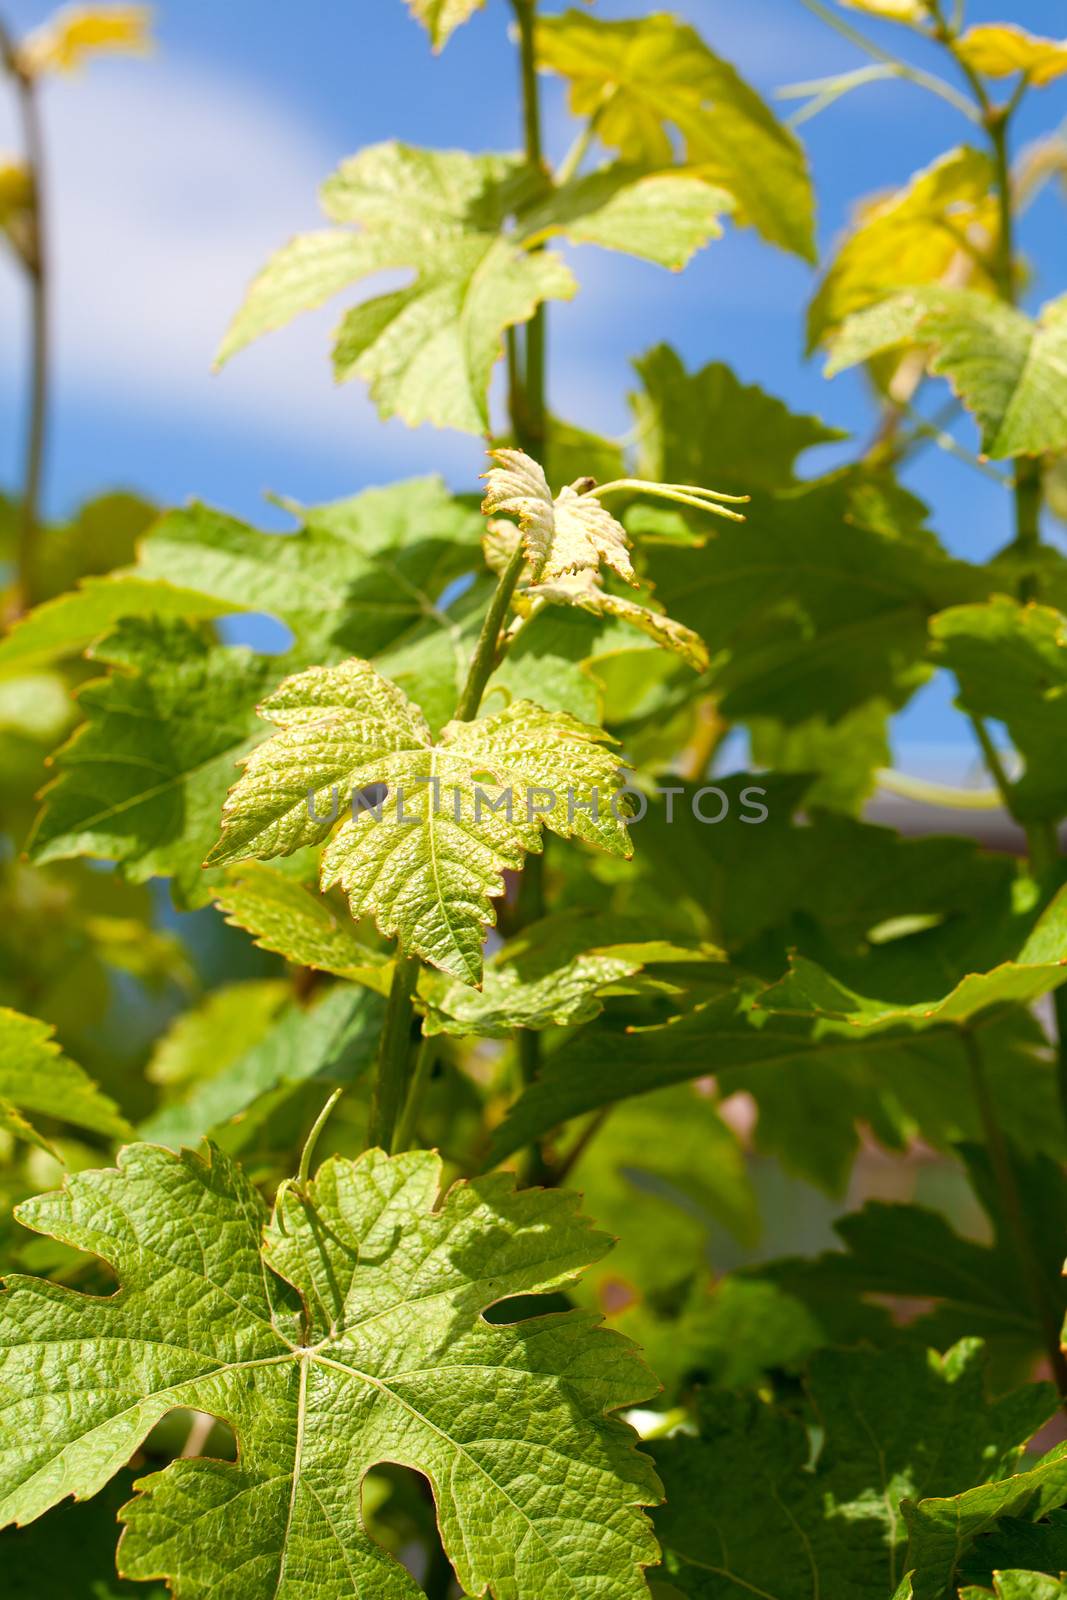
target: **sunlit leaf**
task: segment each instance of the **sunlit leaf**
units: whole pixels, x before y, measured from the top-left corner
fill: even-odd
[[[1060,613],[1042,605],[1023,605],[1001,594],[983,605],[953,607],[932,619],[931,631],[938,660],[957,676],[960,706],[972,715],[1004,723],[1025,766],[1021,773],[1009,773],[1012,808],[1023,819],[1054,817],[1067,812],[1067,778],[1059,755],[1067,730],[1067,629]]]
[[[208,860],[218,866],[253,857],[268,859],[326,839],[342,806],[352,810],[322,857],[322,887],[342,884],[356,917],[372,913],[384,935],[398,936],[403,949],[472,984],[481,981],[483,933],[494,917],[491,900],[503,891],[502,871],[521,868],[526,853],[541,849],[542,826],[617,854],[629,854],[624,813],[615,816],[618,764],[600,730],[521,701],[476,722],[450,722],[435,743],[420,710],[366,662],[352,660],[334,669],[312,669],[285,681],[260,709],[281,730],[252,753],[223,810],[222,836]],[[371,784],[388,787],[378,813],[358,799]]]
[[[182,1460],[144,1479],[124,1515],[122,1569],[129,1578],[168,1577],[175,1594],[200,1595],[222,1576],[250,1600],[269,1600],[287,1587],[310,1593],[364,1592],[382,1600],[413,1600],[420,1592],[411,1576],[368,1535],[360,1514],[360,1482],[371,1465],[400,1459],[424,1471],[434,1494],[444,1545],[466,1591],[533,1600],[578,1589],[594,1566],[603,1600],[639,1600],[657,1548],[640,1507],[658,1498],[659,1485],[628,1428],[609,1414],[646,1397],[654,1383],[628,1344],[581,1312],[492,1327],[479,1313],[499,1299],[567,1284],[610,1245],[576,1214],[576,1197],[536,1190],[517,1194],[508,1176],[457,1184],[439,1203],[440,1163],[432,1153],[328,1161],[305,1186],[282,1185],[271,1221],[255,1189],[220,1152],[178,1157],[138,1144],[122,1153],[118,1170],[78,1175],[62,1191],[26,1203],[19,1212],[27,1226],[110,1261],[123,1285],[118,1296],[84,1296],[33,1278],[14,1279],[0,1301],[4,1393],[11,1422],[0,1458],[0,1521],[31,1521],[69,1494],[90,1497],[133,1455],[154,1423],[176,1407],[192,1406],[228,1421],[238,1437],[237,1461]]]
[[[327,232],[301,236],[280,250],[255,281],[218,354],[221,362],[258,336],[325,302],[341,289],[390,268],[414,272],[413,284],[367,299],[344,317],[333,350],[337,379],[364,378],[383,418],[397,414],[412,425],[427,421],[476,433],[488,431],[488,378],[502,351],[503,330],[528,319],[544,299],[570,298],[577,284],[559,257],[548,251],[527,252],[504,228],[508,219],[542,180],[517,158],[424,150],[393,143],[371,146],[345,162],[321,190],[324,208],[335,223],[359,225],[359,232]]]
[[[408,0],[409,7],[416,18],[423,23],[430,35],[435,50],[442,49],[455,29],[467,20],[484,4],[484,0]]]
[[[259,947],[281,955],[296,965],[330,973],[384,992],[388,987],[391,964],[386,956],[361,941],[344,912],[285,874],[260,862],[249,862],[231,870],[215,899],[231,924],[250,933]]]
[[[74,5],[62,8],[23,41],[18,50],[18,59],[21,69],[33,77],[48,72],[70,72],[82,66],[86,60],[97,54],[122,54],[147,55],[151,48],[151,9],[144,5]]]
[[[956,45],[959,53],[973,70],[989,77],[1001,78],[1023,71],[1031,84],[1044,86],[1067,73],[1067,40],[1058,40],[1037,36],[1020,26],[1010,23],[992,23],[972,27],[965,32]]]
[[[965,147],[953,150],[913,176],[903,190],[862,207],[854,227],[834,257],[811,304],[808,317],[809,346],[813,348],[850,315],[880,301],[896,290],[940,281],[961,256],[975,272],[972,253],[990,252],[997,216],[992,163],[985,153]],[[978,269],[979,282],[990,279]]]
[[[573,1025],[596,1016],[602,1008],[601,992],[621,985],[648,966],[671,964],[677,966],[720,961],[722,954],[709,945],[681,946],[665,940],[646,939],[639,925],[624,924],[619,918],[600,918],[574,913],[558,913],[534,924],[495,953],[486,964],[481,990],[474,991],[462,983],[444,981],[429,973],[421,983],[421,996],[428,1009],[423,1031],[429,1035],[442,1032],[460,1036],[507,1037],[515,1027],[541,1029],[554,1025]]]
[[[165,873],[172,876],[176,893],[192,903],[203,903],[212,887],[200,869],[217,831],[217,809],[239,755],[256,739],[255,701],[277,681],[277,668],[270,658],[215,644],[186,622],[129,619],[93,655],[118,670],[85,686],[79,701],[88,718],[55,757],[57,776],[44,794],[44,807],[30,844],[34,859],[42,863],[86,856],[117,862],[134,883]]]
[[[675,161],[675,137],[682,139],[689,169],[735,197],[738,219],[753,224],[769,241],[813,260],[813,200],[805,159],[800,145],[730,65],[710,49],[693,29],[662,13],[633,21],[607,21],[573,10],[560,15],[537,18],[536,47],[539,63],[571,81],[571,109],[579,116],[594,118],[597,137],[626,161],[661,169]]]
[[[113,1102],[103,1094],[79,1066],[65,1057],[53,1038],[53,1030],[43,1021],[0,1007],[0,1117],[7,1131],[20,1138],[42,1142],[28,1118],[39,1115],[112,1138],[123,1138],[130,1128]]]
[[[984,453],[997,459],[1067,449],[1067,298],[1048,303],[1036,321],[1010,305],[971,290],[932,287],[899,294],[848,318],[832,343],[828,376],[886,352],[914,346],[924,351],[929,372],[946,378],[980,425]]]

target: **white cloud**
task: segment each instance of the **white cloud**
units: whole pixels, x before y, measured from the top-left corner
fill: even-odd
[[[172,56],[147,63],[99,63],[83,76],[49,85],[46,106],[58,386],[63,396],[123,411],[135,408],[161,418],[194,417],[202,428],[287,437],[333,456],[373,437],[376,459],[413,461],[412,441],[397,424],[383,429],[360,384],[337,391],[328,368],[329,332],[340,312],[336,304],[247,351],[219,376],[211,373],[211,356],[250,279],[269,253],[296,231],[322,225],[315,189],[345,151],[330,149],[317,131],[251,85]],[[4,274],[0,290],[0,329],[10,349],[18,338],[23,310],[13,274]],[[466,440],[438,438],[430,454],[435,465],[470,454]],[[0,149],[18,146],[11,121],[0,120]]]

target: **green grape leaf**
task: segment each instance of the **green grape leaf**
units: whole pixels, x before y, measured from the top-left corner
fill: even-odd
[[[808,316],[809,351],[816,347],[851,315],[883,300],[893,291],[939,282],[962,254],[984,287],[989,276],[976,269],[967,248],[985,247],[996,230],[997,214],[992,163],[986,154],[963,146],[949,152],[913,176],[903,189],[873,204],[863,205],[856,223],[829,266],[812,301]]]
[[[255,657],[249,650],[219,646],[183,620],[130,619],[93,651],[93,658],[121,669],[84,687],[79,698],[88,719],[54,758],[58,775],[44,793],[44,807],[31,840],[32,857],[41,864],[83,855],[113,861],[135,882],[172,874],[175,894],[186,904],[204,903],[213,883],[200,869],[216,833],[218,804],[238,756],[255,741],[255,701],[277,680],[278,666],[268,657]]]
[[[759,996],[758,1006],[773,1012],[837,1018],[860,1030],[906,1024],[922,1029],[944,1023],[965,1023],[984,1008],[1003,1003],[1029,1005],[1067,980],[1067,889],[1061,889],[1030,930],[1016,956],[988,971],[968,972],[950,988],[920,1001],[903,1004],[856,992],[817,964],[800,955],[792,957],[788,975]],[[942,973],[930,970],[928,942],[921,945],[922,982],[929,984]]]
[[[635,1095],[707,1075],[711,1062],[722,1094],[744,1089],[755,1097],[761,1111],[755,1139],[759,1148],[778,1156],[786,1167],[834,1194],[843,1191],[859,1145],[857,1123],[865,1123],[885,1147],[902,1150],[919,1129],[930,1144],[943,1148],[983,1135],[973,1098],[969,1059],[955,1027],[863,1035],[843,1024],[781,1017],[755,1011],[743,994],[727,993],[665,1024],[620,1031],[593,1022],[571,1037],[547,1059],[538,1078],[523,1092],[493,1136],[491,1156],[499,1161],[565,1122]],[[1023,1015],[980,1024],[992,1094],[1007,1135],[1024,1147],[1063,1152],[1063,1133],[1051,1063],[1035,1024]]]
[[[796,486],[796,457],[813,447],[843,441],[848,435],[814,417],[791,412],[783,402],[755,385],[743,385],[728,366],[713,362],[693,373],[687,372],[679,355],[668,345],[658,345],[634,363],[642,387],[631,397],[638,437],[638,474],[647,481],[718,485],[729,492],[780,491]]]
[[[992,1531],[976,1539],[960,1568],[963,1581],[986,1588],[995,1583],[996,1576],[1008,1570],[1024,1570],[1029,1577],[1038,1574],[1054,1576],[1067,1572],[1067,1512],[1058,1509],[1037,1523],[1014,1517],[1005,1517],[997,1523]]]
[[[370,656],[389,646],[431,616],[444,589],[474,565],[482,524],[474,506],[453,497],[438,478],[419,478],[318,506],[285,505],[300,525],[297,534],[267,535],[202,505],[167,514],[140,546],[138,572],[146,578],[167,580],[227,603],[228,609],[263,611],[276,617],[290,628],[299,651],[319,658],[358,650]]]
[[[748,725],[752,762],[775,773],[812,774],[816,777],[806,795],[810,806],[857,815],[876,789],[878,770],[891,765],[892,757],[889,741],[890,706],[885,702],[872,700],[848,713],[833,725],[818,717],[789,728],[772,717],[750,718]]]
[[[943,1356],[916,1348],[875,1351],[821,1351],[811,1360],[808,1395],[823,1436],[815,1453],[803,1419],[754,1399],[707,1395],[698,1438],[679,1436],[652,1447],[668,1496],[656,1519],[668,1578],[691,1600],[773,1595],[776,1600],[866,1600],[891,1593],[917,1564],[909,1506],[919,1499],[966,1490],[975,1495],[1005,1493],[1003,1481],[976,1489],[1011,1472],[1030,1436],[1055,1409],[1055,1397],[1048,1385],[1034,1385],[994,1401],[986,1396],[982,1344],[968,1339]],[[916,1594],[941,1596],[944,1591],[917,1587]]]
[[[1023,820],[1054,817],[1067,813],[1067,779],[1057,754],[1067,733],[1067,660],[1065,623],[1060,613],[1044,606],[1022,605],[1001,594],[983,605],[952,607],[931,621],[936,660],[955,674],[959,683],[958,705],[971,715],[1003,721],[1026,768],[1010,786],[1012,809]]]
[[[960,1591],[960,1600],[987,1600],[991,1592],[999,1600],[1064,1600],[1067,1595],[1067,1580],[1058,1580],[1040,1573],[1015,1569],[997,1572],[993,1577],[993,1591],[971,1587]]]
[[[542,301],[573,296],[576,281],[560,258],[548,251],[526,252],[518,238],[504,232],[505,222],[544,181],[518,158],[422,150],[395,142],[369,147],[347,161],[322,188],[322,204],[334,223],[359,225],[360,232],[322,232],[298,237],[274,256],[252,286],[220,349],[220,363],[262,334],[319,305],[344,288],[383,270],[405,268],[416,273],[412,285],[367,299],[344,317],[334,347],[334,371],[339,380],[365,378],[381,415],[484,434],[489,429],[488,390],[491,371],[501,353],[504,329],[529,319]]]
[[[632,255],[676,271],[683,269],[698,249],[723,233],[718,218],[735,210],[732,195],[689,171],[646,172],[638,166],[614,165],[567,182],[522,212],[522,232],[529,244],[561,234],[575,244],[591,244]]]
[[[967,930],[964,961],[973,949],[975,931],[989,927],[994,963],[1019,947],[1029,928],[1028,912],[1013,913],[1014,867],[962,838],[938,837],[907,839],[892,830],[811,808],[811,780],[799,775],[739,773],[718,779],[714,787],[680,783],[651,804],[641,822],[641,846],[634,865],[663,890],[667,905],[688,899],[711,940],[729,950],[738,965],[773,980],[782,974],[791,947],[816,959],[833,950],[835,967],[865,955],[892,931],[899,947],[902,927],[922,928],[945,921]]]
[[[77,654],[112,631],[124,618],[138,616],[211,620],[237,608],[215,598],[163,582],[150,582],[136,575],[121,575],[83,579],[78,588],[45,602],[15,622],[0,643],[0,669],[33,668]]]
[[[614,989],[649,966],[722,962],[722,953],[707,944],[680,945],[666,940],[650,939],[641,924],[576,912],[560,912],[534,923],[492,955],[486,964],[481,991],[427,972],[422,978],[420,996],[427,1009],[424,1034],[448,1033],[459,1036],[508,1037],[516,1026],[537,1029],[576,1024],[597,1016],[602,1009],[601,991]]]
[[[542,825],[563,837],[576,837],[619,856],[630,853],[624,816],[615,817],[618,765],[601,730],[521,701],[478,721],[446,724],[436,744],[419,709],[368,663],[354,659],[335,668],[313,669],[286,680],[264,703],[260,712],[282,730],[250,754],[223,811],[222,834],[208,861],[219,866],[252,857],[268,859],[326,839],[338,817],[341,793],[352,814],[330,842],[322,861],[322,887],[342,884],[356,918],[372,912],[383,935],[398,935],[402,949],[471,984],[481,982],[483,933],[493,920],[492,899],[503,891],[502,870],[520,868],[526,853],[540,850]],[[388,787],[376,810],[356,801],[372,784]]]
[[[413,15],[427,28],[435,51],[441,50],[448,41],[453,31],[467,20],[484,4],[484,0],[407,0]]]
[[[348,917],[324,899],[280,871],[262,863],[249,862],[230,870],[216,900],[231,925],[249,931],[258,947],[281,955],[296,965],[329,973],[386,993],[392,965],[387,957],[358,938]]]
[[[1061,1444],[1028,1468],[1011,1475],[983,1475],[977,1484],[955,1493],[911,1494],[902,1507],[909,1534],[908,1566],[914,1600],[939,1600],[955,1583],[961,1563],[968,1559],[975,1541],[992,1529],[1001,1517],[1019,1517],[1034,1521],[1067,1503],[1067,1445]]]
[[[940,1213],[919,1205],[868,1201],[861,1211],[842,1217],[833,1224],[844,1248],[810,1259],[786,1259],[754,1268],[758,1281],[769,1282],[806,1304],[817,1317],[829,1302],[852,1302],[872,1296],[929,1307],[908,1324],[908,1335],[927,1345],[944,1348],[969,1334],[986,1340],[994,1365],[994,1376],[1005,1384],[1027,1374],[1046,1351],[1046,1328],[1034,1307],[1033,1292],[1020,1258],[1012,1221],[1006,1214],[984,1146],[966,1145],[961,1148],[971,1186],[988,1219],[989,1243],[962,1236]],[[1064,1236],[1067,1231],[1067,1183],[1057,1160],[1013,1150],[1010,1159],[1026,1212],[1032,1245],[1053,1305],[1060,1314],[1067,1311],[1067,1285],[1061,1275]]]
[[[419,1586],[366,1532],[360,1510],[360,1480],[379,1461],[411,1465],[426,1476],[434,1495],[444,1545],[466,1592],[531,1600],[579,1590],[593,1567],[604,1600],[638,1600],[657,1548],[640,1507],[658,1498],[658,1481],[614,1411],[645,1398],[652,1384],[630,1344],[580,1312],[492,1326],[479,1314],[493,1303],[567,1284],[610,1246],[576,1214],[577,1196],[516,1190],[507,1175],[456,1184],[438,1204],[441,1165],[431,1153],[329,1160],[302,1189],[283,1184],[270,1222],[254,1188],[222,1153],[174,1155],[140,1144],[122,1152],[118,1170],[82,1174],[19,1209],[24,1224],[112,1263],[123,1288],[116,1297],[83,1296],[38,1279],[12,1279],[0,1301],[4,1392],[10,1423],[0,1460],[0,1521],[30,1522],[68,1495],[91,1496],[130,1458],[155,1422],[177,1407],[194,1406],[229,1422],[238,1437],[238,1460],[181,1460],[146,1478],[126,1511],[121,1563],[130,1579],[165,1576],[178,1600],[198,1600],[223,1579],[249,1600],[359,1592],[390,1600],[418,1600]]]
[[[989,583],[979,572],[947,556],[932,534],[914,524],[918,503],[870,479],[862,469],[851,469],[777,496],[755,491],[742,524],[718,523],[701,548],[646,545],[648,575],[666,612],[699,634],[711,655],[713,683],[725,718],[772,717],[789,727],[818,716],[832,724],[875,697],[897,708],[912,695],[927,648],[929,615],[945,605],[984,597]]]
[[[117,1107],[74,1062],[65,1057],[54,1040],[52,1027],[36,1018],[0,1006],[0,1124],[14,1136],[50,1149],[48,1141],[36,1131],[29,1118],[37,1114],[114,1139],[121,1139],[131,1131]]]
[[[597,137],[626,161],[661,168],[674,163],[674,133],[683,140],[689,169],[735,197],[738,219],[754,226],[772,243],[814,261],[814,203],[803,148],[731,65],[713,52],[694,30],[663,14],[632,21],[602,21],[576,10],[537,18],[535,44],[539,65],[570,80],[570,106],[575,115],[593,118]]]
[[[956,47],[960,55],[974,71],[990,77],[1003,78],[1021,72],[1026,74],[1028,84],[1040,87],[1045,86],[1067,73],[1067,40],[1056,40],[1035,35],[1024,28],[1011,23],[992,23],[969,28],[959,40]]]
[[[575,606],[592,614],[622,622],[639,630],[661,647],[676,654],[697,672],[703,672],[708,667],[708,655],[702,640],[693,630],[662,613],[627,596],[620,596],[604,589],[594,574],[588,570],[530,586],[523,590],[523,598],[544,601],[551,605]]]
[[[979,424],[983,453],[994,458],[1032,456],[1067,449],[1067,297],[1047,304],[1036,321],[1013,307],[974,290],[928,287],[900,293],[848,318],[832,342],[828,377],[887,351],[915,346],[927,352],[927,368],[932,374],[946,377]]]
[[[207,994],[199,1003],[180,1013],[156,1042],[144,1073],[148,1081],[172,1093],[221,1072],[262,1038],[290,996],[291,988],[285,979],[261,979],[225,984]]]
[[[192,1145],[208,1133],[222,1135],[228,1124],[240,1119],[267,1097],[317,1079],[327,1083],[350,1083],[371,1067],[376,1058],[384,1011],[379,995],[343,984],[314,999],[306,1009],[295,1002],[286,1007],[256,1041],[250,1036],[245,1049],[228,1059],[220,1055],[215,1073],[191,1083],[182,1098],[162,1106],[141,1125],[140,1135],[174,1148]]]

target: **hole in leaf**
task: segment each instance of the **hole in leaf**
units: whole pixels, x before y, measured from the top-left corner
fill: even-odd
[[[380,1546],[398,1559],[434,1600],[449,1600],[462,1594],[440,1540],[432,1491],[428,1479],[415,1469],[392,1463],[379,1463],[364,1476],[361,1489],[363,1519],[369,1534]]]
[[[494,1325],[513,1325],[549,1314],[564,1312],[573,1308],[573,1303],[566,1294],[558,1291],[547,1294],[528,1294],[509,1297],[490,1307],[484,1314],[485,1320]]]

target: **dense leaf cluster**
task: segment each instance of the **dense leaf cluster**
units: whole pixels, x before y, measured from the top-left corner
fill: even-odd
[[[59,526],[40,521],[33,470],[0,512],[10,624],[0,644],[0,1524],[0,1595],[272,1600],[491,1595],[497,1600],[1054,1600],[1067,1594],[1067,1363],[1060,1332],[1067,1306],[1067,875],[1064,871],[1067,577],[1042,519],[1063,510],[1067,457],[1067,299],[1019,255],[1016,222],[1035,190],[1067,170],[1061,135],[1012,161],[1017,106],[1067,73],[1067,47],[1010,23],[972,26],[937,0],[843,0],[824,11],[876,64],[804,87],[807,116],[885,76],[940,95],[970,119],[967,140],[864,209],[824,260],[816,249],[813,188],[800,138],[694,29],[662,14],[624,19],[509,0],[523,71],[524,151],[474,154],[382,142],[343,161],[320,195],[330,227],[292,239],[253,281],[219,358],[339,294],[348,296],[332,352],[337,378],[365,381],[381,414],[488,436],[482,497],[423,478],[288,511],[291,530],[269,534],[203,504],[165,512],[110,494]],[[815,266],[806,333],[833,373],[862,366],[880,419],[868,449],[712,361],[694,372],[665,344],[638,355],[625,445],[555,417],[544,381],[546,308],[578,290],[570,245],[593,245],[676,270],[735,225]],[[891,771],[893,717],[942,674],[987,774],[982,790],[947,790]],[[982,562],[904,484],[913,453],[932,441],[1000,480],[1005,547]],[[139,7],[73,7],[2,55],[21,94],[96,50],[144,48]],[[0,164],[0,229],[17,268],[39,279],[40,171]],[[498,1],[408,0],[434,47],[506,16]],[[541,148],[538,74],[562,80],[578,137],[555,170]],[[912,836],[869,820],[879,784],[929,807]],[[1005,850],[938,827],[936,805],[997,818]],[[281,654],[229,643],[228,618],[272,618]],[[193,933],[179,941],[149,884],[163,878]],[[822,1202],[837,1216],[832,1248],[796,1222]],[[507,417],[492,382],[507,364]]]

